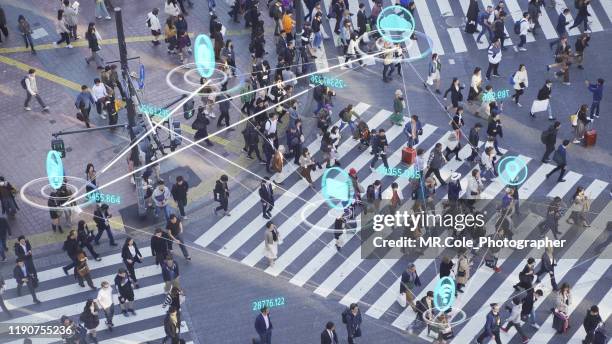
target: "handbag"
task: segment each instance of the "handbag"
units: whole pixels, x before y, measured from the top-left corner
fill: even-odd
[[[79,275],[79,276],[83,277],[89,274],[90,270],[88,266],[89,265],[84,265],[84,266],[78,269],[77,271]]]
[[[400,293],[397,301],[401,307],[406,307],[407,303],[406,300],[405,293]]]
[[[465,271],[457,271],[457,272],[456,276],[459,277],[465,277],[466,273]]]

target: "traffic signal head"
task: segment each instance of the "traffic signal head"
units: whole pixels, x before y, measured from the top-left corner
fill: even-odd
[[[57,139],[52,139],[51,143],[51,147],[52,149],[61,153],[61,158],[64,158],[66,155],[65,147],[64,145],[64,141],[61,139],[59,139],[55,138]]]

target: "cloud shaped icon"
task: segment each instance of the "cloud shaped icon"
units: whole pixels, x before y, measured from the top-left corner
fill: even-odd
[[[394,13],[386,16],[381,20],[380,24],[380,28],[385,31],[402,31],[400,32],[411,31],[413,28],[413,24],[400,16]]]

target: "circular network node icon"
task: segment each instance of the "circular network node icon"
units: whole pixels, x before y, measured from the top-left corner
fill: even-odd
[[[333,167],[326,170],[322,178],[322,190],[323,196],[326,202],[331,208],[338,209],[343,209],[352,204],[354,197],[354,191],[351,179],[347,172],[340,168],[336,167]],[[336,177],[330,177],[328,173],[335,171],[338,173]]]
[[[528,173],[528,169],[526,163],[520,157],[516,156],[507,156],[498,163],[497,168],[498,175],[501,180],[504,184],[514,186],[522,184],[526,180]]]
[[[215,68],[215,59],[214,48],[212,42],[208,36],[204,34],[200,34],[196,38],[193,51],[195,64],[200,76],[207,78],[211,77],[213,75]]]
[[[393,43],[401,43],[409,40],[413,33],[415,28],[415,22],[413,17],[409,11],[401,6],[391,6],[384,8],[378,17],[377,22],[377,27],[383,38],[387,41]]]

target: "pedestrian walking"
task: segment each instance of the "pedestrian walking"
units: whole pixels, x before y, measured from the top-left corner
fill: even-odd
[[[170,240],[169,235],[160,228],[156,228],[154,234],[151,238],[150,244],[152,256],[154,256],[156,264],[163,268],[164,261],[169,254],[169,246]]]
[[[507,334],[511,327],[515,327],[517,329],[517,333],[521,336],[522,343],[527,343],[530,339],[525,333],[520,324],[521,324],[520,314],[521,312],[520,303],[520,299],[513,298],[511,306],[510,315],[507,319],[507,323],[499,328]]]
[[[266,229],[264,237],[264,256],[268,259],[270,267],[273,267],[278,255],[278,246],[280,242],[280,234],[277,229],[277,226],[271,221],[266,222]]]
[[[325,328],[321,333],[320,337],[321,341],[321,344],[339,344],[338,336],[336,332],[336,328],[334,323],[330,321],[326,324]]]
[[[72,48],[72,45],[70,43],[70,30],[64,17],[64,10],[60,8],[57,12],[56,30],[57,34],[60,36],[60,40],[54,43],[56,46],[64,42],[66,43],[66,48]]]
[[[111,246],[117,246],[114,239],[111,228],[109,219],[113,216],[109,212],[109,206],[103,202],[94,212],[93,219],[96,224],[98,231],[94,240],[95,245],[98,245],[103,233],[106,232]]]
[[[558,45],[564,38],[567,39],[568,35],[568,31],[566,26],[570,24],[567,18],[570,14],[570,10],[568,8],[564,8],[559,14],[555,28],[555,30],[559,38],[556,40],[549,43],[549,46],[552,51],[554,45]]]
[[[96,330],[99,324],[99,314],[98,316],[99,309],[96,302],[92,299],[87,299],[83,312],[80,315],[79,319],[87,331],[88,339],[93,343],[98,344]]]
[[[6,215],[10,217],[14,217],[19,209],[18,205],[15,199],[15,195],[17,194],[17,189],[9,182],[2,176],[0,176],[0,205],[2,208],[2,215]],[[10,227],[8,229],[8,234],[11,235]]]
[[[569,317],[571,313],[570,307],[573,303],[570,287],[568,283],[563,283],[560,287],[558,292],[555,293],[555,305],[553,311],[555,319],[561,319],[560,323],[557,327],[557,320],[553,322],[553,326],[558,334],[562,334],[566,332],[569,327]]]
[[[550,102],[551,95],[552,91],[552,83],[550,80],[546,80],[544,85],[538,92],[536,100],[533,101],[530,112],[529,113],[532,118],[535,118],[535,113],[540,112],[545,110],[548,111],[548,119],[552,121],[556,118],[554,118],[552,112],[552,106]]]
[[[86,247],[89,251],[96,261],[101,261],[101,257],[99,255],[94,249],[91,243],[95,241],[95,236],[92,229],[91,231],[84,220],[80,220],[77,224],[77,239],[80,249],[82,250]]]
[[[537,323],[535,311],[536,308],[535,305],[538,300],[543,297],[543,291],[540,289],[535,290],[530,288],[529,290],[525,291],[525,295],[522,300],[521,315],[521,319],[525,321],[525,324],[529,322],[530,325],[536,329],[538,329],[541,327]]]
[[[216,181],[214,191],[213,189],[214,200],[220,203],[220,205],[214,209],[214,213],[216,216],[219,210],[224,210],[224,216],[230,216],[228,209],[229,196],[228,179],[228,175],[222,175],[219,180]]]
[[[134,241],[131,237],[127,237],[122,248],[122,252],[121,254],[122,258],[127,270],[130,274],[131,279],[134,283],[134,287],[137,288],[139,287],[137,278],[135,274],[135,263],[142,263],[142,259],[143,257]]]
[[[456,291],[460,293],[464,293],[463,288],[467,283],[470,277],[470,268],[472,264],[470,260],[467,255],[467,250],[464,248],[460,248],[458,252],[457,265],[457,270],[455,279],[456,281]]]
[[[467,201],[467,205],[472,209],[474,209],[474,205],[479,198],[480,200],[480,196],[484,188],[483,182],[480,176],[480,170],[476,168],[471,171],[471,175],[469,176],[466,190],[465,197]]]
[[[33,40],[31,35],[33,31],[32,30],[30,25],[26,18],[22,15],[20,14],[18,17],[18,27],[19,31],[22,35],[23,39],[24,40],[26,49],[30,48],[33,55],[36,55],[36,52],[34,46]]]
[[[96,19],[101,19],[103,18],[107,20],[111,20],[111,18],[105,5],[104,0],[95,0],[95,15]]]
[[[590,114],[591,117],[598,118],[600,117],[600,105],[603,95],[603,91],[604,79],[598,78],[596,83],[590,83],[587,79],[584,83],[588,86],[588,90],[593,94],[591,107]]]
[[[38,285],[38,280],[36,274],[36,272],[31,270],[25,262],[23,258],[17,258],[15,266],[13,270],[13,276],[16,282],[17,288],[17,295],[20,296],[22,295],[22,289],[23,285],[26,285],[32,297],[34,303],[38,304],[42,302],[37,299],[35,291]]]
[[[192,260],[187,250],[183,236],[183,225],[181,220],[176,215],[172,214],[169,219],[167,223],[166,227],[168,231],[167,235],[171,241],[168,242],[168,246],[171,250],[172,241],[176,242],[179,246],[183,254],[183,255],[186,260]]]
[[[185,212],[185,207],[187,204],[187,195],[189,187],[188,183],[185,181],[183,176],[176,176],[176,183],[172,186],[171,193],[172,196],[177,205],[180,214],[182,219],[187,219]]]
[[[452,107],[448,107],[446,111],[452,112],[456,112],[459,108],[459,103],[463,101],[462,89],[465,87],[460,83],[459,79],[455,77],[452,82],[449,88],[445,92],[443,96],[444,100],[446,101],[448,93],[451,93],[451,103]]]
[[[379,158],[381,159],[384,165],[387,170],[390,168],[387,159],[387,153],[389,144],[386,137],[384,129],[380,129],[377,134],[375,139],[372,145],[372,151],[374,155],[369,167],[373,170],[375,165]]]
[[[577,144],[581,143],[584,137],[586,130],[588,126],[593,120],[587,115],[588,109],[587,104],[582,104],[579,109],[575,114],[570,115],[570,120],[574,129],[575,133],[575,137],[574,138],[573,143]]]
[[[440,170],[447,161],[442,151],[442,143],[436,143],[433,150],[431,150],[427,163],[428,168],[426,174],[425,172],[424,178],[426,179],[433,173],[439,181],[442,186],[446,185],[446,181],[441,177]]]
[[[356,344],[356,339],[362,336],[361,326],[362,322],[362,316],[359,308],[356,303],[352,303],[342,314],[342,319],[345,324],[347,328],[348,342],[350,344]]]
[[[120,305],[121,312],[125,317],[129,316],[128,312],[135,316],[137,314],[134,310],[134,293],[132,280],[124,268],[119,268],[117,275],[115,276],[114,283],[118,293],[118,298]]]
[[[428,67],[428,76],[426,81],[424,85],[426,89],[429,86],[435,86],[435,91],[437,94],[441,94],[440,90],[441,76],[441,63],[439,55],[437,53],[433,53],[430,61]]]
[[[528,86],[528,77],[527,70],[524,64],[520,64],[517,71],[513,75],[512,79],[512,83],[515,93],[511,98],[515,101],[516,106],[523,107],[519,102],[520,97]]]
[[[25,89],[26,93],[26,98],[24,104],[24,109],[27,111],[31,111],[31,107],[28,106],[33,96],[35,98],[42,108],[43,112],[48,112],[49,108],[44,102],[39,93],[38,86],[37,88],[36,69],[28,69],[28,75],[22,79],[21,86]]]
[[[98,306],[103,312],[105,315],[105,322],[109,330],[111,333],[114,326],[113,322],[114,310],[114,306],[112,294],[112,289],[108,281],[102,281],[101,287],[98,292],[97,296],[95,300]]]
[[[153,8],[153,10],[147,14],[147,18],[146,22],[147,26],[150,30],[154,38],[151,42],[152,42],[153,46],[156,46],[160,44],[159,37],[161,34],[161,24],[158,17],[159,12],[159,8]]]
[[[584,69],[583,64],[584,58],[584,54],[587,47],[589,46],[590,36],[588,33],[585,32],[576,40],[575,45],[575,61],[577,65],[577,68],[582,70]]]
[[[553,156],[553,161],[558,165],[546,175],[547,180],[554,172],[560,171],[559,178],[558,176],[557,182],[565,182],[565,179],[563,179],[566,170],[565,170],[567,163],[567,148],[571,142],[567,139],[558,147]]]
[[[5,13],[4,9],[0,6],[0,45],[2,42],[2,34],[6,37],[4,38],[8,38],[9,32],[7,26],[6,16]]]
[[[502,55],[501,42],[499,38],[496,38],[490,45],[488,49],[488,60],[489,64],[486,73],[486,79],[490,81],[491,74],[494,77],[501,77],[498,71],[499,65],[502,59]]]
[[[78,1],[74,1],[71,6],[70,0],[63,0],[63,18],[69,31],[70,39],[74,41],[80,38],[78,35],[77,30],[78,21],[79,5]]]
[[[483,331],[476,340],[478,344],[484,343],[485,340],[494,337],[496,344],[501,344],[500,333],[501,318],[499,312],[499,304],[495,303],[490,304],[491,310],[487,315],[485,325]]]
[[[492,113],[488,123],[487,132],[489,137],[493,138],[493,146],[495,150],[497,155],[501,156],[504,154],[499,150],[498,143],[498,137],[503,138],[503,128],[502,128],[500,115],[497,113]]]
[[[471,151],[471,155],[465,160],[472,162],[473,162],[478,158],[479,146],[480,142],[479,138],[479,133],[482,127],[482,125],[478,122],[474,124],[474,125],[470,130],[468,138],[468,142],[470,145]]]
[[[84,282],[87,282],[88,286],[93,290],[96,289],[91,278],[90,269],[87,262],[88,260],[87,255],[81,250],[76,256],[76,264],[73,271],[75,278],[78,282],[79,286],[84,287]]]
[[[478,99],[478,98],[482,92],[482,75],[481,68],[479,67],[475,67],[471,79],[470,88],[468,94],[468,99],[467,99],[469,104],[472,104],[473,101]]]
[[[536,279],[535,283],[537,286],[540,282],[543,275],[548,274],[550,278],[552,287],[554,291],[558,291],[558,285],[557,285],[554,273],[554,269],[557,264],[557,261],[553,253],[553,246],[547,246],[544,253],[542,255],[540,268],[536,274]]]
[[[181,327],[179,311],[175,308],[171,307],[168,311],[164,320],[164,326],[165,336],[163,340],[162,339],[162,344],[164,344],[170,339],[170,344],[176,344],[180,343],[180,329]]]
[[[566,86],[571,86],[570,79],[569,68],[572,63],[573,59],[573,55],[568,41],[568,36],[563,36],[558,44],[554,54],[555,58],[554,64],[547,65],[547,71],[550,71],[551,68],[559,68],[559,70],[554,73],[556,79],[562,78],[562,83]]]
[[[523,269],[519,274],[519,282],[512,287],[517,291],[526,290],[532,288],[532,284],[535,276],[534,266],[535,268],[535,260],[533,257],[529,257],[526,264]]]
[[[422,125],[417,115],[412,115],[410,121],[407,122],[403,130],[404,133],[407,137],[407,146],[411,148],[419,143],[419,136],[423,134]]]
[[[416,295],[413,290],[417,287],[421,287],[421,282],[418,275],[415,264],[410,263],[405,271],[402,273],[400,287],[400,297],[403,297],[405,300],[404,307],[407,307],[409,305],[416,313],[416,307],[414,299]]]
[[[478,31],[477,28],[479,9],[478,1],[476,0],[470,0],[466,14],[466,23],[465,32],[469,34],[472,34]]]
[[[71,261],[71,263],[66,266],[62,267],[65,275],[68,275],[68,271],[72,269],[76,266],[77,262],[77,256],[81,249],[78,242],[77,237],[77,230],[71,230],[68,235],[66,240],[64,241],[62,249],[65,251]]]
[[[392,68],[394,58],[394,54],[396,47],[390,42],[384,41],[383,52],[383,69],[382,74],[383,82],[387,83],[392,81],[392,77],[389,76],[388,73]]]
[[[550,230],[557,241],[558,235],[562,234],[558,229],[558,225],[559,220],[565,211],[566,210],[561,198],[557,196],[550,203],[547,208],[546,217],[544,221],[539,225],[540,229],[540,237],[544,237],[547,231]]]
[[[571,225],[575,224],[580,225],[585,228],[590,227],[590,225],[586,217],[586,216],[590,209],[590,201],[587,195],[586,195],[584,187],[578,186],[572,198],[571,211],[570,217],[567,218],[566,222]]]
[[[527,33],[529,32],[530,28],[530,17],[529,12],[523,12],[522,18],[518,22],[518,33],[520,40],[518,47],[519,48],[515,47],[515,51],[528,51],[525,47],[527,40]],[[517,24],[515,22],[515,28]]]
[[[485,33],[488,33],[488,39],[493,42],[493,23],[495,19],[494,10],[493,12],[493,7],[489,5],[484,11],[480,12],[477,19],[478,23],[481,27],[481,31],[477,38],[477,43],[482,43],[481,38]]]
[[[63,231],[60,223],[61,213],[61,203],[60,199],[57,195],[57,191],[54,191],[49,194],[47,205],[49,207],[49,211],[51,222],[51,226],[54,233],[57,230],[59,230],[59,233],[63,233]]]
[[[586,333],[586,337],[581,343],[586,344],[594,343],[596,329],[603,323],[603,321],[600,315],[598,306],[594,305],[590,307],[590,308],[585,317],[583,321],[583,326]]]
[[[99,78],[94,78],[94,84],[91,89],[91,93],[95,101],[97,113],[102,119],[106,119],[105,113],[106,113],[107,104],[109,101],[109,93],[105,84],[103,84]]]
[[[28,270],[33,275],[37,276],[36,268],[34,264],[34,260],[32,251],[32,247],[29,241],[22,235],[17,238],[17,241],[14,245],[14,253],[17,258],[22,259]]]
[[[493,23],[493,26],[494,40],[499,38],[502,51],[507,49],[504,45],[505,40],[507,37],[505,34],[505,30],[504,21],[506,16],[505,12],[497,11],[496,9],[495,14],[495,19]],[[503,2],[499,2],[500,5],[503,5]]]
[[[7,237],[9,230],[10,226],[8,222],[5,217],[0,216],[0,256],[2,259],[0,262],[6,262],[7,260],[6,255],[7,247],[6,242],[7,244]]]
[[[273,326],[270,319],[270,312],[269,307],[265,306],[260,310],[260,314],[256,317],[254,325],[256,331],[259,337],[259,344],[271,344]]]
[[[165,259],[164,264],[162,264],[162,277],[165,283],[165,287],[164,288],[165,292],[169,292],[171,286],[172,287],[180,288],[179,279],[179,267],[173,259],[171,255],[168,255]]]
[[[100,47],[99,42],[102,39],[95,26],[96,23],[90,22],[87,30],[85,36],[88,42],[88,46],[91,52],[91,56],[85,59],[86,64],[89,65],[91,61],[95,61],[98,69],[103,69],[104,62],[101,56],[99,56]]]
[[[443,256],[440,263],[439,271],[439,275],[440,279],[450,276],[454,271],[453,268],[454,268],[454,264],[451,259],[451,258],[447,256]]]
[[[584,31],[591,31],[589,27],[588,21],[588,17],[592,15],[588,11],[588,7],[592,0],[576,0],[576,6],[578,11],[574,19],[574,24],[568,28],[568,31],[574,29],[572,28],[578,27],[582,22],[584,26]]]
[[[85,124],[87,128],[90,128],[89,114],[90,114],[92,104],[93,106],[96,102],[92,94],[87,85],[81,85],[81,92],[77,96],[75,102],[75,107],[80,111],[78,112],[82,115],[79,117],[78,113],[76,118],[82,119]]]
[[[259,193],[260,199],[262,206],[262,215],[264,218],[269,220],[271,217],[271,212],[274,206],[274,199],[273,186],[271,182],[269,177],[264,177],[260,184]]]
[[[81,330],[75,322],[69,317],[63,314],[60,319],[60,323],[63,327],[65,331],[61,336],[63,343],[68,344],[78,344],[82,341],[84,342],[86,337],[81,335],[80,330]]]
[[[156,208],[155,212],[155,216],[158,217],[161,211],[164,215],[165,219],[167,222],[171,213],[168,205],[169,199],[170,201],[171,194],[170,190],[166,187],[163,180],[159,180],[157,183],[157,188],[153,192],[152,198],[153,198]]]

